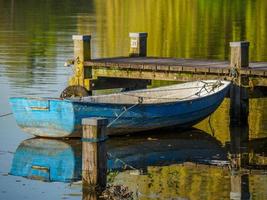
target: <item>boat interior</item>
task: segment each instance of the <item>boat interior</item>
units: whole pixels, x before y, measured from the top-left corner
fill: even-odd
[[[172,85],[155,88],[130,91],[111,94],[105,95],[99,95],[80,98],[72,98],[72,101],[99,103],[126,104],[140,104],[138,103],[147,104],[153,104],[162,103],[191,100],[209,95],[217,92],[228,86],[231,83],[227,81],[210,80],[206,81],[198,81]]]

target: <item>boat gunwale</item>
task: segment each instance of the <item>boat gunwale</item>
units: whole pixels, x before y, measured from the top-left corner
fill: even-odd
[[[222,81],[224,84],[217,92],[209,93],[203,96],[200,96],[196,98],[188,99],[183,99],[179,100],[178,97],[176,100],[172,101],[163,102],[147,103],[116,103],[100,102],[96,102],[84,101],[82,97],[78,99],[79,98],[70,99],[72,98],[60,98],[40,97],[11,97],[8,99],[18,99],[33,100],[48,101],[53,100],[51,101],[66,102],[78,104],[97,105],[106,106],[104,105],[113,106],[131,106],[135,105],[156,106],[166,105],[178,103],[188,102],[188,101],[192,102],[196,101],[201,100],[204,98],[210,97],[216,95],[220,92],[224,91],[226,89],[231,85],[231,81]],[[115,93],[103,95],[98,95],[98,97],[103,97],[115,95],[122,95],[122,91],[121,93]],[[144,89],[140,90],[135,90],[138,91],[144,91],[144,92],[148,89]],[[183,84],[198,82],[200,81],[192,81],[194,82],[189,82]],[[218,81],[216,80],[205,80],[210,82],[214,81]],[[157,87],[160,88],[167,87],[169,86],[164,86],[162,87]],[[136,91],[129,91],[133,93]],[[153,88],[151,89],[155,89],[157,88]],[[173,85],[168,85],[171,86]]]

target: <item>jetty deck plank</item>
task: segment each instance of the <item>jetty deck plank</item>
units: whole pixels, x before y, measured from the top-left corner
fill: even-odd
[[[116,57],[114,58],[108,58],[94,59],[84,62],[85,66],[98,67],[112,68],[125,69],[139,70],[162,71],[167,71],[172,72],[176,71],[183,72],[218,73],[228,74],[230,69],[230,62],[228,61],[213,60],[193,59],[168,58],[146,57]],[[239,73],[254,76],[260,76],[267,77],[267,62],[251,62],[247,68],[243,68]]]

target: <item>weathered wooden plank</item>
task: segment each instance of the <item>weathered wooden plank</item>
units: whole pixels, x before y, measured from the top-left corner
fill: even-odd
[[[183,66],[169,66],[169,71],[172,72],[179,72],[183,71]]]
[[[261,70],[251,70],[251,75],[261,76],[265,76],[265,71]]]
[[[148,70],[155,71],[157,70],[157,66],[156,65],[148,64],[144,64],[143,67],[144,70]]]
[[[210,68],[208,67],[201,67],[197,68],[196,66],[196,72],[200,72],[209,73],[210,72]]]
[[[209,73],[213,73],[222,74],[223,73],[223,69],[219,68],[215,68],[211,67],[209,69]]]
[[[125,63],[119,63],[118,68],[121,69],[129,69],[129,64]]]
[[[132,70],[124,70],[112,68],[93,68],[93,76],[96,77],[112,77],[131,78],[142,79],[161,80],[182,81],[204,80],[207,79],[216,79],[221,78],[221,76],[217,74],[198,73],[186,72],[177,72],[167,73],[163,71],[153,71],[155,72],[148,71],[142,70],[144,71]]]
[[[168,65],[157,65],[156,68],[157,71],[169,71],[170,70],[170,66]]]
[[[114,69],[125,70],[124,74],[136,74],[136,76],[142,76],[142,80],[145,76],[145,80],[146,78],[157,79],[154,77],[158,77],[162,80],[169,80],[174,78],[174,74],[178,72],[191,73],[196,73],[198,76],[203,77],[203,74],[209,75],[211,77],[218,76],[226,76],[230,74],[230,67],[228,62],[224,61],[202,60],[183,59],[167,58],[143,57],[137,57],[133,58],[125,57],[120,57],[116,58],[112,58],[96,59],[85,62],[85,65],[92,66],[95,68],[110,68]],[[254,76],[267,77],[267,63],[261,62],[251,63],[250,67],[240,69],[240,74],[250,76]],[[114,77],[118,77],[117,75],[113,74]],[[129,78],[129,75],[123,77]],[[133,72],[134,70],[139,72]]]
[[[227,62],[223,61],[218,61],[200,60],[184,59],[164,58],[145,57],[139,58],[135,58],[122,57],[118,58],[108,58],[98,59],[94,59],[89,62],[90,61],[85,62],[85,65],[89,64],[94,66],[94,63],[99,63],[99,62],[103,63],[107,62],[118,63],[122,63],[135,64],[139,63],[140,64],[159,65],[187,66],[196,67],[196,66],[201,67],[208,67],[213,66],[226,67],[230,65]]]
[[[249,77],[249,79],[250,83],[254,86],[267,86],[267,78],[257,77]]]
[[[144,68],[143,64],[132,64],[134,65],[129,65],[129,68],[132,69],[140,70],[144,69]]]
[[[240,74],[245,75],[250,75],[251,74],[251,70],[247,69],[241,69],[240,72]]]

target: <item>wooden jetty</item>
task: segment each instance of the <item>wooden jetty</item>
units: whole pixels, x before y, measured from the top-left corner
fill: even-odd
[[[95,78],[100,77],[123,78],[136,79],[159,80],[184,81],[190,81],[195,80],[221,78],[232,79],[237,76],[247,76],[253,86],[266,86],[267,70],[267,62],[253,62],[249,63],[248,59],[249,49],[249,42],[244,41],[240,42],[230,42],[231,52],[231,56],[230,61],[206,60],[185,59],[173,58],[146,57],[146,38],[147,34],[143,33],[130,33],[131,39],[129,57],[102,58],[96,59],[91,58],[91,36],[73,36],[74,44],[74,51],[75,63],[79,63],[83,65],[83,75],[79,77],[84,79],[84,84],[88,89],[98,89],[99,86],[92,84],[88,85],[89,82],[96,83]]]
[[[89,93],[93,90],[117,88],[136,88],[134,89],[144,88],[151,83],[151,80],[184,81],[183,82],[196,80],[219,79],[230,80],[234,83],[231,89],[230,95],[231,101],[231,114],[234,123],[242,123],[247,121],[248,109],[248,88],[253,88],[257,86],[267,86],[267,62],[249,62],[249,42],[245,41],[230,43],[231,53],[229,61],[211,60],[204,60],[173,58],[151,57],[147,57],[147,33],[129,33],[130,43],[129,57],[99,58],[91,58],[91,35],[73,35],[74,45],[74,58],[70,63],[75,65],[75,71],[74,75],[69,82],[69,86],[80,86],[86,89]]]

